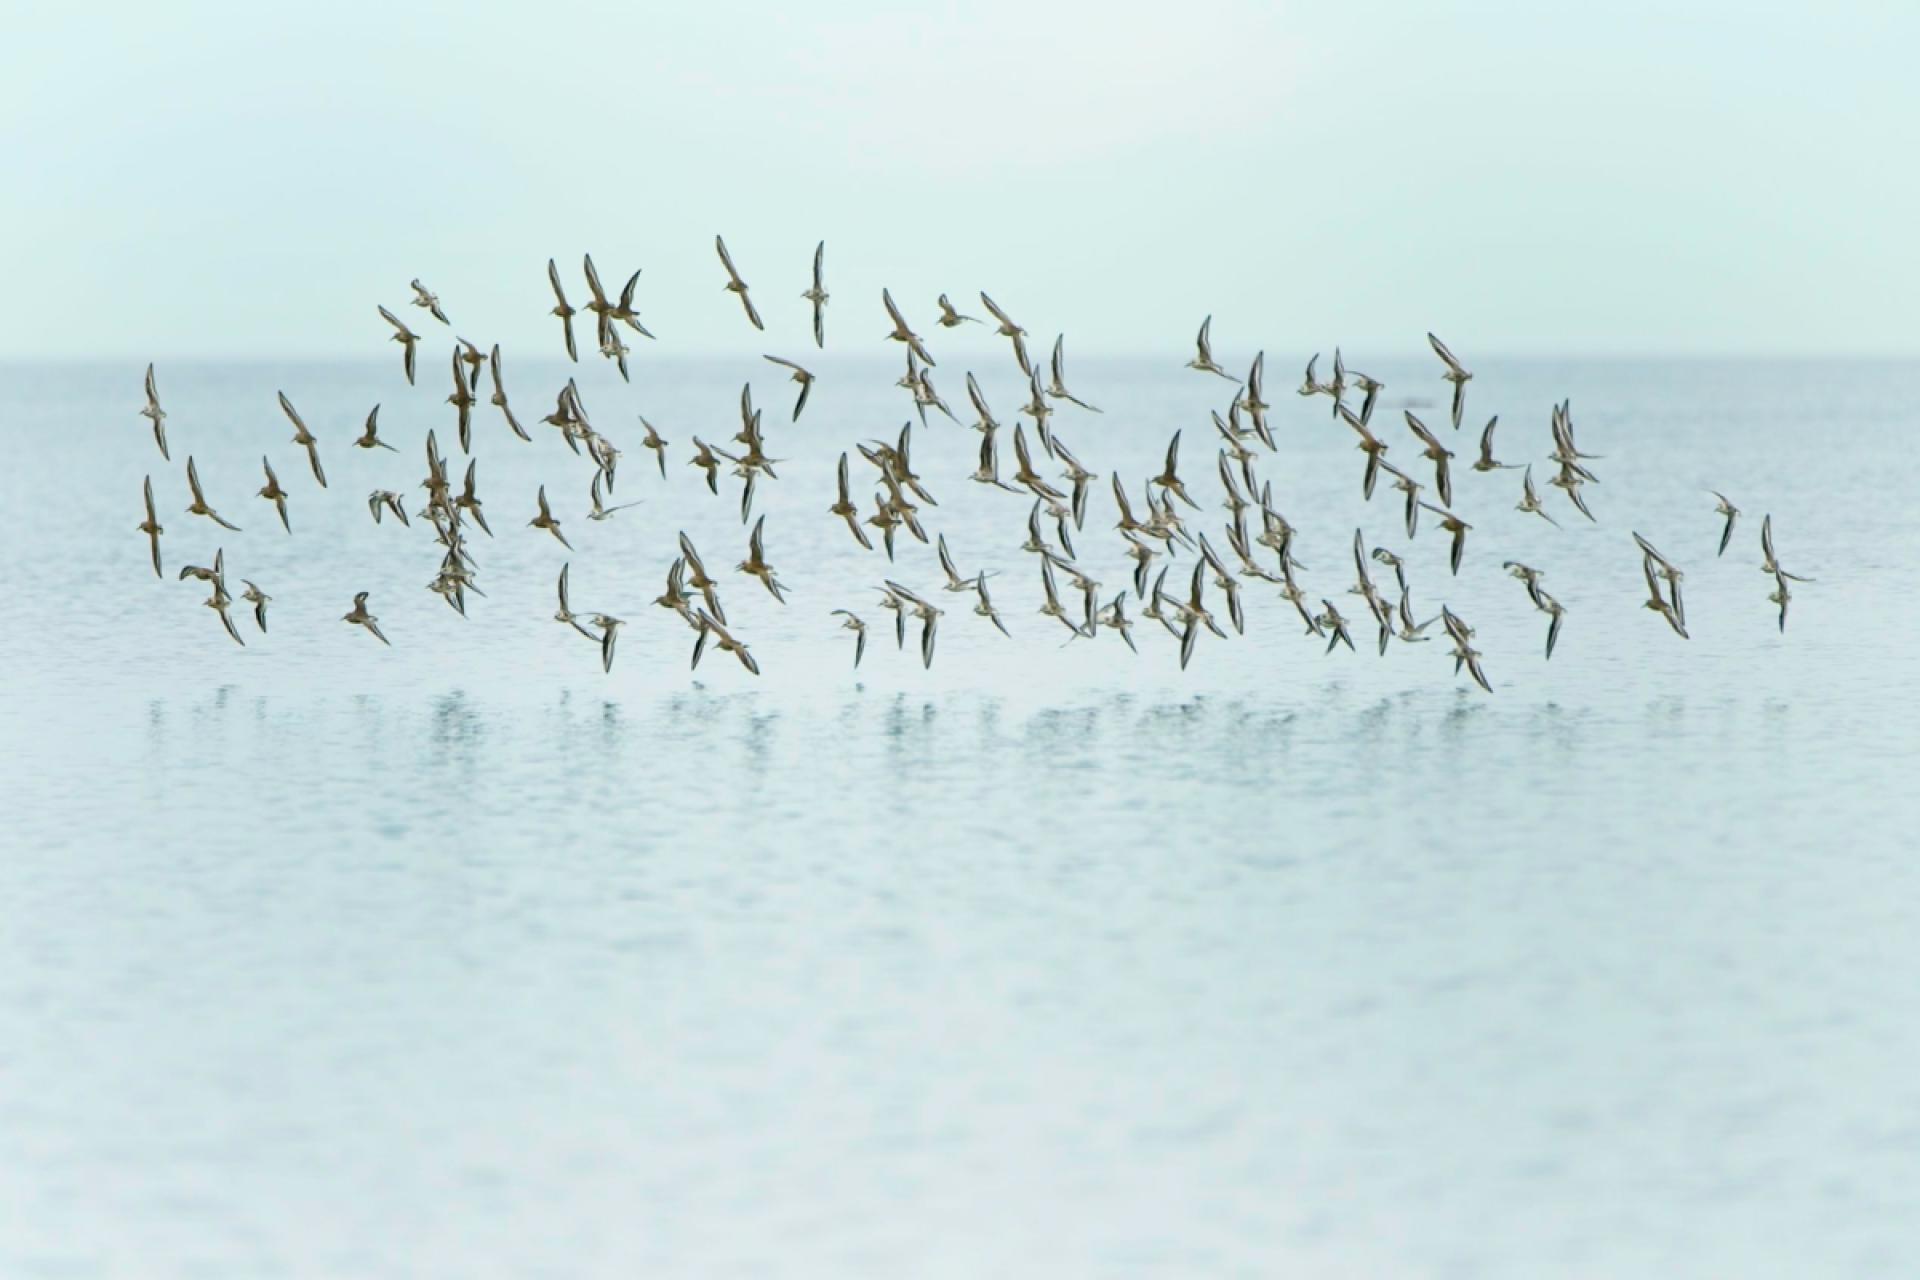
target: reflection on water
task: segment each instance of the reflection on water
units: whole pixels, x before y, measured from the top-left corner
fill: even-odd
[[[239,539],[229,556],[275,556],[276,632],[239,652],[163,584],[97,569],[145,554],[105,490],[85,489],[8,562],[26,618],[0,708],[0,1275],[822,1274],[1895,1275],[1919,1249],[1920,1094],[1915,891],[1910,566],[1861,587],[1829,567],[1900,532],[1872,502],[1828,503],[1853,474],[1798,431],[1807,403],[1792,378],[1652,375],[1580,394],[1610,450],[1609,503],[1664,482],[1631,474],[1631,409],[1672,425],[1680,472],[1723,470],[1786,510],[1816,577],[1784,641],[1752,598],[1752,565],[1689,575],[1689,647],[1604,594],[1615,556],[1603,533],[1548,549],[1575,615],[1550,667],[1516,585],[1494,572],[1443,584],[1479,621],[1497,694],[1462,686],[1435,645],[1326,657],[1253,604],[1246,638],[1207,645],[1182,677],[1163,640],[1054,649],[1003,558],[1012,643],[952,618],[933,673],[877,635],[857,676],[804,565],[814,485],[798,463],[765,499],[795,564],[796,605],[742,599],[766,677],[714,662],[691,674],[677,623],[635,620],[613,675],[551,623],[548,547],[487,546],[490,597],[465,624],[434,601],[382,603],[391,652],[338,625],[347,570]],[[664,561],[647,543],[577,558],[575,593],[653,594]],[[38,435],[0,484],[35,493],[88,449],[75,421]],[[995,526],[953,499],[942,515],[969,558],[996,562]],[[1101,453],[1143,475],[1157,443],[1114,412]],[[970,465],[959,433],[928,439],[926,472]],[[76,392],[74,414],[113,422],[119,385]],[[694,509],[702,544],[726,545],[735,514]],[[1842,404],[1872,445],[1891,429],[1866,400]],[[1798,482],[1765,490],[1759,455]],[[80,633],[67,618],[137,619]]]

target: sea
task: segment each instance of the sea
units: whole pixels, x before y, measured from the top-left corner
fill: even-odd
[[[1253,443],[1256,474],[1293,527],[1301,586],[1348,617],[1356,647],[1328,652],[1269,583],[1244,580],[1245,630],[1201,634],[1184,671],[1176,638],[1140,613],[1110,483],[1119,474],[1137,513],[1177,431],[1187,526],[1230,561],[1214,422],[1234,386],[1164,358],[1074,357],[1052,430],[1096,477],[1071,558],[1133,617],[1135,650],[1045,616],[1025,497],[981,485],[964,374],[978,373],[1010,478],[1016,422],[1049,479],[1008,346],[984,333],[943,347],[931,377],[959,420],[917,418],[893,348],[859,359],[785,350],[819,375],[798,422],[783,371],[759,359],[634,354],[630,384],[588,351],[580,365],[503,353],[520,442],[480,388],[470,453],[492,536],[468,529],[476,585],[463,618],[427,588],[441,559],[430,525],[369,515],[376,488],[421,508],[427,434],[463,475],[445,353],[425,348],[411,388],[398,361],[159,363],[171,461],[139,413],[145,362],[0,366],[0,1277],[791,1276],[1908,1277],[1920,1263],[1920,664],[1913,659],[1920,527],[1896,463],[1913,442],[1920,363],[1475,358],[1460,430],[1425,346],[1354,363],[1385,383],[1373,420],[1393,462],[1433,487],[1403,415],[1411,409],[1455,451],[1453,510],[1470,526],[1458,575],[1433,512],[1408,539],[1398,492],[1360,493],[1364,458],[1326,396],[1295,395],[1307,351],[1269,354],[1274,451]],[[890,562],[829,513],[841,454],[869,511],[877,473],[858,452],[911,424],[923,528],[988,585],[1005,637],[905,531]],[[1384,651],[1354,585],[1354,532],[1402,557],[1417,619],[1449,609],[1472,627],[1491,693],[1457,671],[1440,625]],[[749,383],[775,469],[753,499],[785,603],[748,576],[738,479],[707,492],[692,439],[731,449]],[[683,532],[697,547],[758,677],[657,605]],[[571,375],[594,427],[622,449],[605,521],[587,519],[593,466],[542,421]],[[236,598],[237,645],[180,567],[215,555],[271,597],[265,633]],[[1589,522],[1548,484],[1551,410],[1565,400],[1592,473]],[[1637,531],[1683,571],[1688,640],[1648,609]],[[879,605],[889,578],[943,609],[931,666]],[[1522,472],[1469,468],[1490,415],[1501,460],[1529,464],[1555,524],[1517,509]],[[624,619],[613,658],[553,617],[563,565],[574,611]],[[1504,562],[1532,565],[1568,613],[1550,661],[1546,623]],[[1780,564],[1801,577],[1782,631],[1759,541],[1768,515]],[[329,485],[316,482],[274,395],[284,391],[316,436]],[[157,578],[139,525],[148,476],[165,530]],[[185,513],[190,455],[211,503],[239,533]],[[290,534],[259,497],[264,456],[289,494]],[[391,646],[342,620],[362,590]],[[350,447],[374,403],[391,452]],[[530,523],[542,485],[572,549]],[[663,475],[642,443],[641,414],[670,442]],[[1724,556],[1715,489],[1742,510]],[[1195,556],[1157,560],[1184,597]],[[870,624],[860,665],[837,608]]]

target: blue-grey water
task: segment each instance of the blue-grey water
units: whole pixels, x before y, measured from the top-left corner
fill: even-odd
[[[1916,846],[1916,526],[1898,463],[1911,447],[1920,365],[1475,360],[1454,505],[1474,526],[1457,580],[1430,523],[1409,546],[1391,490],[1363,504],[1353,439],[1275,358],[1267,383],[1281,449],[1259,465],[1299,535],[1303,585],[1353,617],[1361,652],[1324,655],[1272,591],[1250,583],[1246,636],[1202,640],[1189,671],[1155,624],[1087,643],[1042,617],[1023,499],[967,483],[979,437],[948,423],[917,433],[915,459],[963,572],[989,568],[1011,641],[951,595],[932,671],[895,647],[873,588],[890,570],[826,513],[838,453],[905,420],[894,364],[828,361],[801,422],[786,422],[791,389],[758,360],[676,362],[640,351],[631,388],[593,359],[579,371],[593,421],[625,449],[615,499],[645,502],[601,525],[584,520],[590,467],[539,422],[569,369],[508,356],[508,383],[531,445],[482,403],[474,446],[494,539],[475,538],[481,588],[464,622],[425,588],[439,557],[428,530],[371,521],[368,490],[418,491],[426,429],[458,463],[443,356],[423,351],[418,389],[399,382],[397,354],[365,365],[161,365],[173,464],[157,455],[133,365],[0,367],[0,621],[0,1276],[1908,1276],[1920,1254],[1920,853]],[[1223,551],[1209,414],[1228,386],[1165,363],[1075,361],[1071,380],[1105,415],[1062,409],[1057,432],[1093,470],[1139,484],[1184,427],[1183,470]],[[1476,626],[1493,696],[1454,676],[1444,640],[1373,654],[1347,551],[1355,526],[1406,555],[1418,612],[1446,603]],[[713,499],[686,463],[691,435],[725,444],[750,377],[781,468],[758,496],[787,606],[730,569],[746,550],[731,483]],[[698,542],[763,676],[714,653],[690,673],[687,628],[656,607],[679,528]],[[270,633],[233,646],[176,566],[211,558],[271,592]],[[1548,406],[1567,395],[1597,474],[1591,526],[1545,485]],[[943,346],[938,385],[960,413],[970,366],[1009,425],[1021,398],[1003,344]],[[1684,568],[1691,642],[1646,611],[1634,528]],[[1501,456],[1532,461],[1561,529],[1514,511],[1519,473],[1467,471],[1479,422],[1497,410]],[[628,619],[611,676],[590,644],[552,620],[554,575],[570,560],[574,607]],[[1442,400],[1436,364],[1368,362],[1388,383],[1379,419],[1401,458],[1400,399]],[[1112,594],[1128,572],[1104,480],[1078,544]],[[1570,614],[1554,660],[1508,557],[1538,565]],[[1780,634],[1757,541],[1767,511],[1786,567],[1809,576]],[[319,436],[332,487],[318,491],[273,397],[285,389]],[[142,475],[158,489],[167,577],[154,579],[137,525]],[[183,513],[188,453],[236,535]],[[264,452],[292,495],[290,537],[254,493]],[[904,539],[893,577],[931,592],[941,579],[931,550]],[[876,631],[858,673],[833,608],[860,610]],[[576,551],[526,526],[544,482]],[[374,400],[397,455],[347,447]],[[664,482],[639,444],[641,411],[674,442]],[[1709,485],[1747,512],[1724,560]],[[393,648],[339,620],[364,589]]]

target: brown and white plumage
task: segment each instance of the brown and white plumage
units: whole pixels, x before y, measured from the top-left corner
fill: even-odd
[[[415,383],[416,352],[419,336],[383,305],[377,305],[378,312],[396,331],[390,339],[403,345],[403,367],[407,381],[411,385]]]
[[[570,359],[577,363],[578,358],[573,318],[578,312],[567,302],[554,259],[550,258],[548,265],[548,276],[557,304],[549,313],[562,319],[566,350]]]
[[[450,323],[441,306],[437,295],[427,289],[419,278],[414,278],[410,283],[415,295],[411,304],[425,309],[444,325]]]
[[[795,362],[778,356],[767,354],[763,358],[772,363],[790,371],[791,380],[799,384],[800,388],[790,420],[796,422],[807,401],[815,375]]]
[[[384,644],[391,645],[379,627],[377,618],[367,610],[366,604],[370,593],[364,591],[355,593],[352,610],[341,620],[363,627]]]
[[[756,330],[764,330],[764,325],[749,296],[747,284],[738,273],[721,236],[716,235],[715,244],[717,252],[729,277],[728,283],[723,287],[728,291],[734,293],[739,297],[748,318]]]
[[[207,517],[222,527],[232,531],[239,531],[239,527],[230,523],[218,514],[206,501],[193,457],[190,455],[187,462],[187,472],[191,496],[190,506],[186,509],[188,513]]]
[[[559,520],[552,515],[544,490],[544,485],[540,485],[537,497],[538,510],[536,516],[529,522],[529,526],[549,531],[561,544],[571,550],[571,545],[561,531]]]
[[[1196,357],[1187,363],[1188,368],[1215,374],[1230,381],[1238,381],[1215,361],[1211,351],[1210,338],[1211,315],[1204,319],[1196,337]]]
[[[937,365],[925,348],[920,338],[910,327],[892,299],[888,290],[883,287],[883,304],[893,322],[894,328],[887,336],[891,339],[906,344],[915,357],[930,367]]]
[[[1456,358],[1442,341],[1430,331],[1427,335],[1430,345],[1446,366],[1443,378],[1452,385],[1451,408],[1451,419],[1454,429],[1459,430],[1464,410],[1464,386],[1473,376]]]
[[[164,459],[170,460],[164,425],[166,414],[158,400],[154,365],[150,363],[147,367],[144,381],[145,403],[139,414],[150,419],[157,444]]]
[[[812,286],[800,296],[811,303],[812,328],[817,348],[824,349],[824,308],[830,296],[824,285],[823,269],[824,241],[817,243],[812,265]]]
[[[164,577],[162,570],[159,541],[165,529],[158,521],[155,509],[151,478],[148,474],[143,483],[145,517],[142,523],[137,526],[138,530],[147,536],[149,540],[152,564],[157,577]]]
[[[302,446],[307,450],[313,475],[323,489],[328,485],[317,452],[317,441],[308,428],[284,392],[277,392],[279,404],[295,429],[294,443]],[[456,352],[456,379],[458,376],[458,365]]]

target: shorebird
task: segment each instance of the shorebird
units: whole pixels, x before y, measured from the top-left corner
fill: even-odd
[[[976,614],[987,618],[1004,636],[1011,637],[1003,621],[993,605],[986,584],[986,575],[982,574],[974,579],[972,585],[978,598],[973,610]]]
[[[1325,392],[1328,388],[1318,381],[1316,372],[1318,353],[1315,353],[1309,360],[1304,373],[1302,385],[1297,389],[1297,394],[1302,397],[1308,397]]]
[[[1045,394],[1057,399],[1062,399],[1095,413],[1101,413],[1100,409],[1079,398],[1065,387],[1063,372],[1063,351],[1064,335],[1058,335],[1053,346],[1050,363],[1050,381]]]
[[[823,271],[824,241],[817,243],[812,266],[812,287],[800,296],[811,303],[812,319],[812,328],[817,348],[824,349],[824,308],[830,296],[824,286]]]
[[[960,313],[954,308],[946,294],[942,292],[937,303],[940,313],[937,323],[946,328],[956,327],[965,322],[984,323],[975,317]]]
[[[1424,634],[1439,618],[1438,614],[1424,622],[1416,623],[1414,619],[1410,599],[1410,594],[1402,580],[1399,600],[1396,611],[1398,622],[1397,638],[1404,643],[1426,642],[1431,638]]]
[[[305,448],[309,457],[311,469],[319,485],[324,488],[328,485],[317,452],[317,442],[284,392],[276,392],[280,406],[295,428],[295,435],[292,442]],[[456,381],[458,380],[456,352]]]
[[[635,415],[646,433],[641,446],[655,454],[660,474],[663,480],[666,476],[666,448],[669,443],[643,415]]]
[[[1478,458],[1473,465],[1473,469],[1479,472],[1485,472],[1497,469],[1513,469],[1521,464],[1503,464],[1494,458],[1492,450],[1493,437],[1499,418],[1495,415],[1489,419],[1480,438]]]
[[[1557,528],[1559,524],[1544,507],[1531,479],[1531,464],[1527,464],[1523,474],[1523,493],[1521,501],[1516,505],[1516,510],[1526,513],[1537,514]],[[1579,506],[1580,501],[1575,490],[1568,490]]]
[[[1237,396],[1235,404],[1245,409],[1253,425],[1253,432],[1270,451],[1277,450],[1277,445],[1266,422],[1266,411],[1272,406],[1263,400],[1264,350],[1256,354],[1249,371],[1243,392]]]
[[[601,483],[603,472],[596,471],[590,485],[590,497],[592,508],[587,517],[597,522],[606,520],[619,511],[640,505],[641,501],[628,502],[609,507],[604,504]]]
[[[796,422],[803,409],[816,376],[795,362],[769,354],[762,357],[772,363],[790,371],[791,380],[799,384],[800,390],[790,420]]]
[[[366,605],[370,593],[363,591],[356,594],[353,599],[353,609],[341,620],[363,627],[384,644],[391,645],[378,626],[376,617],[367,610]]]
[[[462,493],[453,499],[453,507],[470,515],[478,525],[489,537],[493,536],[483,513],[481,500],[477,496],[476,485],[477,458],[469,461],[465,474]]]
[[[454,391],[445,402],[455,405],[457,412],[457,434],[463,453],[471,453],[471,423],[472,409],[476,402],[473,391],[461,369],[462,354],[457,346],[453,352],[451,366],[454,385]]]
[[[267,483],[252,497],[262,497],[271,503],[280,514],[280,527],[290,533],[294,532],[294,527],[286,521],[286,489],[280,488],[280,478],[273,473],[273,462],[267,461],[267,455],[262,455],[258,462],[267,474]]]
[[[843,519],[856,539],[866,551],[872,549],[871,541],[861,527],[858,506],[851,500],[848,470],[848,454],[843,451],[840,457],[837,470],[837,481],[838,495],[834,504],[828,509],[829,513]]]
[[[1111,603],[1099,612],[1097,626],[1109,628],[1117,632],[1130,650],[1137,654],[1138,650],[1131,633],[1134,624],[1125,615],[1125,591],[1116,594]]]
[[[758,676],[760,672],[758,665],[749,652],[748,646],[731,635],[722,623],[704,610],[696,610],[696,619],[700,634],[694,653],[693,662],[696,666],[709,633],[715,637],[716,646],[720,651],[734,654],[742,665],[752,674]]]
[[[1459,430],[1464,408],[1464,386],[1473,376],[1455,357],[1444,343],[1430,331],[1427,336],[1430,345],[1446,366],[1443,379],[1452,384],[1451,409],[1451,419],[1454,429]]]
[[[397,452],[395,448],[378,438],[377,429],[377,420],[380,407],[377,403],[368,415],[362,434],[352,442],[355,447],[369,450],[379,448]]]
[[[1330,654],[1338,644],[1345,643],[1350,651],[1357,651],[1347,628],[1347,621],[1330,599],[1322,597],[1324,612],[1312,620],[1317,629],[1329,637],[1325,652]]]
[[[1024,331],[1012,335],[1010,340],[1017,364],[1021,371],[1022,376],[1031,378],[1035,370],[1024,341]]]
[[[415,381],[416,351],[419,338],[408,326],[383,305],[376,305],[379,313],[395,331],[390,340],[399,343],[403,346],[403,369],[409,385],[413,385]]]
[[[1553,486],[1563,489],[1577,509],[1591,521],[1598,523],[1579,491],[1581,486],[1587,481],[1581,476],[1578,465],[1570,461],[1561,461],[1558,473],[1548,482]]]
[[[217,548],[213,566],[182,565],[177,577],[178,582],[191,578],[213,584],[219,593],[224,594],[224,548]]]
[[[1643,603],[1643,607],[1664,617],[1674,631],[1684,639],[1689,638],[1683,619],[1674,605],[1670,604],[1662,593],[1655,571],[1655,562],[1652,555],[1643,553],[1643,570],[1649,593],[1649,599]]]
[[[1018,493],[1020,489],[1000,479],[996,435],[990,431],[982,434],[978,465],[969,479],[1010,492]]]
[[[191,498],[190,506],[186,509],[188,514],[201,515],[213,520],[217,524],[231,531],[239,531],[239,527],[232,524],[223,518],[212,508],[206,502],[193,457],[189,455],[187,469]]]
[[[1199,629],[1203,626],[1221,639],[1226,639],[1227,635],[1205,606],[1203,598],[1207,565],[1204,560],[1195,564],[1190,586],[1189,596],[1186,602],[1169,601],[1186,620],[1181,645],[1181,667],[1184,671],[1194,649]]]
[[[1052,451],[1049,420],[1054,411],[1048,403],[1036,369],[1028,371],[1029,387],[1029,400],[1018,412],[1023,416],[1030,416],[1035,420],[1037,435],[1043,448],[1050,456]]]
[[[1679,621],[1683,626],[1687,617],[1680,584],[1684,574],[1660,553],[1642,536],[1635,531],[1632,536],[1645,556],[1658,566],[1659,576],[1666,580],[1673,610]]]
[[[1429,504],[1420,504],[1437,515],[1442,528],[1451,533],[1450,562],[1451,573],[1457,576],[1463,553],[1465,537],[1472,527],[1446,509]]]
[[[1203,533],[1198,538],[1199,550],[1203,563],[1214,571],[1216,585],[1227,597],[1229,617],[1237,634],[1245,634],[1245,624],[1242,600],[1238,580],[1218,556],[1206,539]]]
[[[1504,562],[1502,567],[1512,576],[1523,583],[1531,601],[1538,608],[1542,608],[1541,599],[1543,594],[1538,581],[1544,576],[1544,572],[1518,561],[1509,560]]]
[[[572,627],[583,636],[594,639],[581,623],[578,617],[570,608],[569,595],[569,582],[570,562],[565,562],[560,571],[557,584],[558,607],[553,620]]]
[[[1764,560],[1763,571],[1773,575],[1777,578],[1783,577],[1794,581],[1811,582],[1811,579],[1785,572],[1780,566],[1775,553],[1771,529],[1771,518],[1770,513],[1763,516],[1761,539]]]
[[[267,606],[272,598],[251,581],[242,579],[244,589],[241,598],[252,604],[258,629],[264,634],[267,630]]]
[[[979,295],[983,305],[997,321],[996,335],[1012,338],[1023,337],[1027,331],[1020,326],[982,290]]]
[[[1474,630],[1443,605],[1441,618],[1454,644],[1453,656],[1456,664],[1456,676],[1463,664],[1473,679],[1488,693],[1492,692],[1491,686],[1478,661],[1481,654],[1470,645]]]
[[[157,577],[164,577],[161,565],[159,540],[165,528],[157,521],[150,474],[143,481],[145,520],[136,528],[148,537],[153,567]]]
[[[145,405],[140,411],[140,415],[150,419],[157,444],[164,459],[170,461],[164,426],[166,414],[158,401],[154,365],[150,362],[145,373]]]
[[[1210,347],[1210,335],[1211,315],[1203,321],[1196,338],[1196,357],[1187,363],[1186,367],[1199,371],[1215,374],[1230,381],[1237,381],[1214,360]]]
[[[1336,415],[1360,437],[1358,448],[1367,454],[1366,468],[1363,477],[1363,497],[1370,501],[1378,475],[1389,447],[1370,432],[1370,427],[1343,405],[1336,405]]]
[[[893,331],[886,336],[892,340],[899,341],[907,345],[911,353],[928,366],[935,366],[935,362],[925,348],[919,336],[912,331],[890,296],[890,292],[883,287],[883,303],[894,325]]]
[[[476,393],[481,370],[486,362],[486,357],[474,343],[462,337],[456,337],[457,359],[467,367],[465,376],[469,393]]]
[[[676,557],[669,566],[665,592],[650,602],[655,606],[672,611],[688,622],[693,620],[688,606],[693,596],[685,587],[683,577],[685,564],[684,557]]]
[[[389,511],[397,517],[403,526],[409,526],[410,522],[398,493],[383,489],[375,489],[369,493],[368,504],[372,516],[376,523],[382,522],[384,512]]]
[[[763,538],[765,516],[763,514],[756,522],[750,536],[748,558],[736,564],[736,570],[758,579],[778,602],[785,604],[783,590],[773,567],[765,558]]]
[[[409,282],[415,295],[411,304],[425,309],[444,325],[450,323],[442,309],[437,295],[427,289],[418,277]]]
[[[1452,491],[1448,463],[1453,456],[1410,409],[1403,412],[1407,424],[1424,446],[1422,455],[1434,462],[1436,470],[1436,487],[1443,504],[1452,506]]]
[[[575,334],[572,321],[577,312],[566,299],[555,261],[550,257],[548,265],[549,281],[556,300],[556,305],[549,313],[560,318],[563,325],[566,349],[570,359],[577,363],[578,359]]]
[[[1369,423],[1380,392],[1384,387],[1383,383],[1364,373],[1349,370],[1345,372],[1352,385],[1360,390],[1363,396],[1362,404],[1359,416],[1362,422]]]
[[[974,591],[977,585],[986,575],[978,574],[968,577],[961,576],[956,568],[948,550],[943,532],[937,538],[937,553],[939,562],[947,581],[942,590],[954,593],[964,593]]]
[[[1778,625],[1780,631],[1784,633],[1791,596],[1791,592],[1788,586],[1789,576],[1783,573],[1775,573],[1775,590],[1769,594],[1768,599],[1779,606]]]
[[[866,624],[856,615],[846,609],[835,609],[831,615],[843,618],[842,629],[852,631],[856,637],[853,665],[857,670],[863,657],[866,644]]]
[[[764,325],[749,296],[747,283],[741,278],[734,265],[722,238],[716,234],[715,241],[716,250],[730,279],[724,288],[738,296],[749,320],[756,330],[764,330]]]
[[[591,625],[600,629],[601,633],[599,640],[603,665],[603,673],[610,673],[613,660],[618,629],[625,624],[620,618],[597,613],[590,616],[588,620]]]
[[[1170,441],[1165,458],[1164,468],[1161,474],[1150,479],[1149,483],[1158,486],[1166,492],[1178,497],[1190,507],[1199,510],[1198,504],[1191,498],[1177,472],[1178,455],[1182,431],[1176,431]]]
[[[1551,615],[1546,639],[1545,658],[1550,660],[1562,625],[1566,610],[1556,599],[1543,590],[1536,590],[1534,603],[1538,609]]]
[[[216,569],[211,579],[212,593],[202,604],[215,611],[228,635],[238,644],[245,648],[244,640],[239,633],[229,613],[232,599],[225,589],[223,573],[218,568],[222,563],[224,553],[216,552]],[[196,572],[195,577],[202,575]],[[182,577],[186,576],[184,569]]]
[[[924,668],[930,668],[934,654],[938,623],[944,612],[897,582],[886,580],[886,587],[892,594],[900,599],[922,623],[920,646]]]
[[[1054,559],[1049,552],[1042,555],[1042,576],[1044,596],[1043,606],[1038,610],[1040,615],[1056,618],[1072,632],[1079,633],[1082,628],[1070,618],[1059,600],[1057,583],[1053,569]]]
[[[538,514],[529,522],[529,526],[549,531],[564,546],[571,550],[571,546],[560,529],[560,521],[552,515],[544,491],[544,485],[540,485],[537,496]]]
[[[1725,521],[1717,555],[1723,555],[1729,544],[1736,524],[1741,512],[1722,494],[1717,491],[1709,490],[1717,500],[1716,512],[1724,517]]]
[[[609,325],[615,321],[624,323],[635,332],[653,341],[655,337],[641,322],[634,304],[634,299],[639,279],[643,271],[637,268],[622,287],[617,301],[604,314]],[[622,365],[623,378],[626,373]]]
[[[497,343],[492,346],[489,356],[489,370],[493,389],[490,398],[490,403],[501,409],[511,429],[521,440],[530,442],[531,438],[518,421],[511,408],[504,388],[500,348]]]
[[[707,486],[712,494],[717,495],[717,474],[721,460],[738,463],[738,459],[722,450],[707,444],[695,435],[691,440],[695,448],[695,456],[689,460],[689,464],[698,468],[704,473]]]

